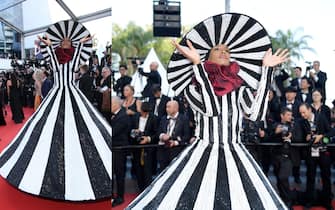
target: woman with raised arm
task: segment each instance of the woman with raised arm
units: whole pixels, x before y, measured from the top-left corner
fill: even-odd
[[[197,25],[183,37],[180,43],[173,42],[176,49],[171,58],[168,67],[168,81],[177,94],[184,94],[195,113],[196,122],[195,141],[183,151],[153,183],[129,205],[127,209],[234,209],[238,210],[255,209],[287,209],[260,168],[241,142],[240,133],[243,115],[252,120],[264,119],[267,107],[268,93],[272,77],[272,67],[288,60],[288,50],[278,50],[272,55],[271,42],[264,28],[254,19],[245,15],[233,13],[227,13],[210,17]]]
[[[0,174],[11,184],[21,190],[31,194],[53,199],[76,201],[93,200],[110,197],[112,193],[111,184],[111,128],[105,120],[74,84],[74,72],[78,71],[79,65],[85,63],[89,57],[92,45],[91,36],[84,26],[79,23],[71,21],[61,21],[49,27],[44,38],[39,37],[42,43],[42,53],[45,59],[50,61],[54,77],[53,87],[41,103],[39,108],[26,123],[8,147],[0,155]]]

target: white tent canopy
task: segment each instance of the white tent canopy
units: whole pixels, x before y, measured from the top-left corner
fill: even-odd
[[[158,64],[158,71],[161,77],[161,86],[162,94],[172,97],[176,95],[175,94],[174,92],[171,88],[168,83],[166,70],[160,61],[154,49],[152,47],[144,61],[144,63],[140,66],[143,68],[144,72],[150,72],[150,63],[155,62],[159,63]],[[134,96],[137,97],[141,97],[142,95],[141,93],[144,88],[146,84],[147,78],[141,75],[136,71],[133,75],[131,85],[134,87],[135,91]]]
[[[21,44],[21,49],[22,57],[25,58],[24,52],[24,48],[34,48],[34,41],[37,35],[45,32],[48,27],[58,21],[71,19],[78,22],[83,23],[90,32],[95,35],[98,52],[102,54],[102,51],[105,50],[106,42],[110,42],[111,38],[111,27],[107,27],[111,22],[110,18],[111,14],[111,0],[95,0],[94,3],[78,0],[0,0],[0,22],[2,22],[20,34]]]

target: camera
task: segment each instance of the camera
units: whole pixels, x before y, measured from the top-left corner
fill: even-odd
[[[311,138],[309,142],[310,144],[310,146],[314,147],[318,147],[318,144],[314,144],[315,140],[315,136],[314,136],[316,133],[316,126],[315,124],[311,125],[310,130],[310,132]]]
[[[242,141],[249,143],[253,143],[257,144],[260,143],[259,130],[261,127],[258,122],[255,122],[248,120],[245,119],[244,122],[244,128],[242,134],[241,132],[241,137]]]
[[[144,60],[138,59],[133,59],[132,61],[131,61],[133,65],[137,65],[136,61],[137,63],[137,60],[141,61],[140,62],[139,66],[140,64],[141,66],[144,62]]]
[[[132,129],[130,134],[130,138],[131,136],[135,141],[136,143],[140,143],[143,139],[144,132],[134,129]]]
[[[282,130],[282,137],[285,138],[283,137],[288,137],[290,132],[289,127],[289,126],[284,124],[284,125],[281,126]]]
[[[322,138],[318,143],[314,143],[316,139],[315,137],[316,133],[316,126],[314,123],[311,127],[310,135],[311,134],[310,146],[314,148],[319,148],[319,152],[326,152],[327,150],[327,144],[329,143],[329,139],[326,137]]]
[[[137,64],[138,66],[137,61],[140,61],[140,64],[138,65],[142,65],[144,62],[144,58],[136,57],[127,57],[127,59],[131,60],[131,62],[133,66],[137,66]]]
[[[285,138],[289,136],[291,131],[289,125],[285,124],[282,124],[281,127],[282,131],[281,133],[283,141],[282,150],[282,155],[285,157],[289,157],[290,153],[291,141],[291,139]]]

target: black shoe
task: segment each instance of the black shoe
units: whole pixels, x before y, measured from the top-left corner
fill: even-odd
[[[124,201],[125,200],[121,197],[117,197],[113,199],[112,207],[118,206],[119,205],[123,203]]]
[[[300,177],[295,177],[294,180],[296,184],[301,184],[302,183]]]

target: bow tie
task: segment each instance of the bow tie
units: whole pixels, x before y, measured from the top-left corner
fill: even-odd
[[[170,120],[176,120],[177,118],[178,117],[174,117],[168,116],[167,119]]]

